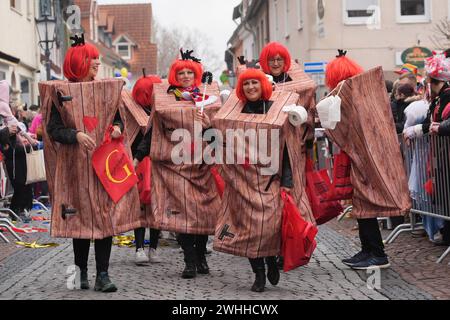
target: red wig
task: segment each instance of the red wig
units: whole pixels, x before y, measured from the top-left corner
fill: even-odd
[[[326,85],[332,90],[337,87],[338,84],[342,81],[350,78],[364,72],[363,68],[354,61],[350,59],[345,56],[340,56],[335,59],[329,63],[326,68]]]
[[[69,81],[74,82],[78,82],[85,78],[89,73],[90,66],[92,60],[99,58],[99,53],[96,47],[88,43],[84,44],[86,45],[77,46],[69,48],[64,61],[64,75]]]
[[[171,86],[181,87],[181,85],[177,80],[177,76],[178,72],[184,69],[188,69],[194,72],[195,76],[195,86],[200,86],[201,84],[203,72],[203,68],[201,64],[197,62],[195,62],[191,60],[177,60],[172,63],[172,64],[170,68],[170,71],[168,80]]]
[[[262,90],[262,95],[261,100],[269,100],[273,92],[273,88],[266,75],[262,71],[255,69],[248,69],[240,75],[238,81],[236,88],[236,93],[239,99],[244,102],[248,102],[244,92],[243,85],[245,81],[253,79],[260,81]]]
[[[260,64],[262,68],[265,73],[269,74],[271,73],[269,65],[269,60],[275,57],[275,56],[279,55],[283,58],[285,63],[285,67],[283,71],[286,72],[290,70],[291,64],[291,57],[287,48],[281,44],[277,42],[271,42],[264,47],[261,53],[260,58]]]
[[[134,100],[142,107],[149,107],[152,105],[153,85],[155,83],[162,83],[161,79],[157,76],[146,76],[139,79],[136,83],[133,89],[132,94]]]

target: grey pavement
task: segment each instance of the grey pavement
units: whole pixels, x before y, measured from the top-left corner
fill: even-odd
[[[275,287],[268,283],[266,293],[254,293],[249,290],[253,282],[254,277],[247,259],[215,252],[208,256],[211,275],[200,275],[194,280],[184,280],[179,277],[184,265],[182,252],[174,244],[160,247],[160,254],[165,262],[137,268],[134,263],[134,248],[113,247],[109,274],[119,289],[116,293],[108,294],[98,293],[93,290],[84,291],[67,289],[73,274],[69,268],[74,263],[71,240],[47,239],[52,242],[59,242],[60,246],[48,249],[35,249],[21,250],[5,260],[0,268],[0,299],[99,300],[103,299],[150,300],[325,300],[419,300],[432,299],[432,296],[405,281],[392,270],[383,270],[379,278],[380,290],[368,289],[367,279],[372,275],[365,272],[356,272],[343,265],[340,260],[357,252],[358,247],[352,240],[334,231],[326,226],[321,226],[317,240],[318,246],[309,265],[287,273],[282,273],[279,285]],[[92,288],[95,282],[95,264],[94,249],[92,245],[89,261],[89,276]]]

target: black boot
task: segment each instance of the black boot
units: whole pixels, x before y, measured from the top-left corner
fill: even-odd
[[[81,270],[80,275],[80,289],[83,290],[88,290],[90,288],[88,278],[88,273],[86,268],[85,270]]]
[[[99,272],[101,273],[97,273],[96,281],[94,290],[97,291],[101,291],[105,293],[113,292],[117,292],[117,287],[112,283],[107,272]]]
[[[264,292],[265,289],[266,279],[265,269],[257,269],[255,273],[255,281],[251,289],[251,291],[256,292]]]
[[[184,271],[182,273],[182,278],[185,279],[190,279],[195,278],[197,273],[196,266],[196,253],[194,247],[184,247],[183,250],[184,255],[185,267]]]
[[[196,246],[196,265],[197,273],[202,274],[208,274],[210,273],[205,254],[205,249],[203,248],[197,248]]]
[[[275,286],[279,283],[280,278],[280,274],[277,263],[276,258],[277,257],[269,257],[265,259],[268,267],[267,278],[272,285]]]

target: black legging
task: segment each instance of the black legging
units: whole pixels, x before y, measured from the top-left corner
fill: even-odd
[[[100,240],[95,240],[95,253],[96,265],[97,273],[104,272],[108,272],[112,245],[112,237],[110,237]],[[73,239],[73,246],[75,258],[75,265],[79,267],[81,271],[82,270],[87,270],[88,259],[91,240],[81,239]]]
[[[202,255],[206,254],[206,247],[208,240],[208,235],[201,235],[183,234],[179,234],[178,237],[179,242],[183,250],[194,248],[197,253],[197,254]]]
[[[381,233],[379,228],[378,221],[375,217],[371,219],[358,219],[359,230],[359,234],[363,252],[370,253],[377,257],[386,257],[384,250],[384,245],[382,239]]]
[[[135,235],[136,247],[136,252],[138,249],[142,249],[144,248],[145,240],[145,228],[139,228],[134,230]],[[150,229],[150,248],[157,249],[160,234],[160,230],[154,229]]]
[[[249,261],[251,265],[253,272],[255,273],[259,270],[265,270],[265,261],[269,264],[276,266],[276,257],[268,257],[264,258],[254,258],[256,259],[249,258]]]

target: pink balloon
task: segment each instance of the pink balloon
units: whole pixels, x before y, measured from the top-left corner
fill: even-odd
[[[128,74],[128,78],[131,82],[133,74],[130,72]]]

